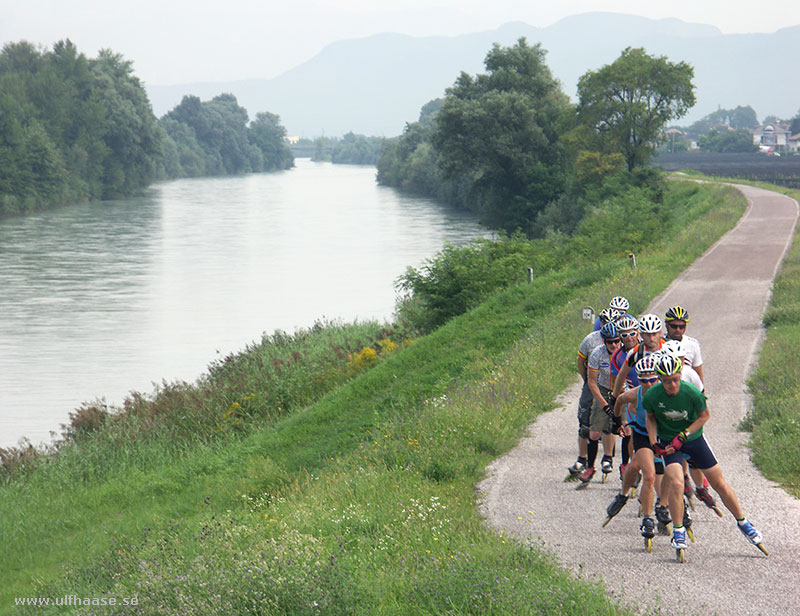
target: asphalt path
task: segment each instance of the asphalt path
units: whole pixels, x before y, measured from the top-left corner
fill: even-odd
[[[582,491],[563,481],[578,452],[576,411],[580,388],[578,383],[562,394],[559,409],[539,417],[516,448],[489,466],[486,479],[478,485],[480,508],[490,527],[553,552],[561,565],[589,581],[603,579],[612,596],[641,611],[657,614],[784,615],[800,613],[800,502],[763,477],[751,464],[746,434],[736,429],[751,403],[745,384],[763,338],[762,316],[770,297],[772,281],[791,240],[798,216],[798,203],[786,196],[754,187],[736,186],[750,203],[740,222],[673,282],[646,310],[663,316],[666,308],[679,303],[691,313],[686,333],[701,341],[710,417],[704,431],[747,516],[761,532],[770,554],[766,557],[740,534],[733,517],[716,497],[724,516],[720,518],[697,501],[693,527],[696,541],[686,549],[686,563],[678,563],[668,537],[655,535],[652,553],[646,553],[639,531],[638,504],[631,501],[604,529],[605,510],[619,488],[616,456],[614,472],[603,485],[599,473],[600,450],[594,482]]]

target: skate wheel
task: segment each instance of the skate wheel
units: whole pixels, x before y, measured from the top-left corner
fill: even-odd
[[[755,544],[757,545],[755,546],[767,556],[769,555],[768,551],[764,545],[762,544],[764,543]]]
[[[714,505],[714,507],[712,508],[717,515],[718,517],[722,517],[723,514],[718,506]]]
[[[631,490],[630,497],[631,498],[635,498],[637,495],[637,487],[635,486],[633,486]]]
[[[645,549],[647,553],[651,553],[652,551],[653,539],[649,537],[645,538],[644,542],[645,546]]]
[[[564,482],[573,482],[578,480],[578,475],[574,475],[570,474],[564,480]]]
[[[687,528],[686,531],[692,543],[696,542],[695,541],[693,531],[692,532],[691,528]]]
[[[680,549],[676,549],[676,558],[678,562],[683,563],[685,562],[685,549],[683,548],[678,548]]]
[[[641,518],[643,515],[643,509],[641,505],[641,503],[639,506],[638,513],[637,517]]]
[[[690,499],[687,499],[689,503],[689,505],[692,511],[695,511],[695,508],[694,499],[688,498]]]
[[[607,516],[605,520],[602,525],[603,528],[605,528],[611,520],[612,518],[612,516]]]
[[[605,484],[606,480],[608,473],[603,473],[601,483]]]
[[[575,489],[578,490],[583,490],[587,488],[589,484],[589,482],[582,482],[577,485]]]

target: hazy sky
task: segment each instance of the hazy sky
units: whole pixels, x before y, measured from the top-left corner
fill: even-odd
[[[654,18],[674,18],[717,26],[724,33],[771,32],[786,26],[800,25],[800,0],[620,0],[310,0],[139,0],[132,2],[101,0],[0,0],[0,43],[24,39],[48,47],[61,38],[70,38],[86,55],[95,56],[99,48],[108,47],[133,61],[136,74],[148,84],[167,84],[273,77],[312,57],[330,42],[385,32],[397,32],[415,35],[451,35],[491,29],[510,21],[521,21],[543,28],[566,16],[592,11],[625,13]]]

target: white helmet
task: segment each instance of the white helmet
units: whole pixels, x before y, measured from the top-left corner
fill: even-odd
[[[629,301],[625,297],[619,296],[615,296],[610,300],[609,307],[620,311],[624,313],[629,309]]]
[[[680,358],[686,357],[687,352],[686,348],[682,341],[676,340],[668,340],[662,345],[661,351],[674,355]]]
[[[642,316],[639,320],[639,331],[642,333],[660,333],[664,327],[662,321],[658,315],[650,313]]]
[[[655,365],[660,357],[658,353],[653,353],[645,356],[636,363],[635,368],[637,375],[638,376],[644,373],[655,373]]]
[[[618,330],[622,331],[633,330],[637,329],[638,325],[637,319],[631,315],[626,315],[617,320],[616,325]]]

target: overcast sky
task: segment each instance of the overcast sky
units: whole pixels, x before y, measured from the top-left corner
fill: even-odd
[[[385,32],[397,32],[419,36],[452,35],[491,29],[510,21],[521,21],[543,28],[567,16],[592,11],[625,13],[654,18],[678,18],[684,21],[714,25],[724,33],[772,32],[783,27],[800,25],[800,0],[635,0],[281,0],[139,0],[130,3],[105,0],[0,0],[0,42],[25,40],[48,47],[61,38],[70,38],[80,50],[93,58],[99,49],[107,47],[133,61],[136,74],[145,82],[158,85],[273,77],[311,58],[330,42]]]

